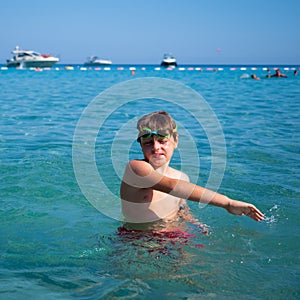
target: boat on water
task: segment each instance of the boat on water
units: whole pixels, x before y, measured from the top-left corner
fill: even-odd
[[[59,62],[59,58],[55,57],[50,54],[41,54],[35,51],[29,50],[21,50],[18,45],[12,52],[12,54],[14,54],[13,58],[7,60],[7,62],[6,66],[9,68],[47,68],[51,67],[58,62]]]
[[[84,66],[94,66],[111,65],[112,63],[112,61],[107,59],[100,59],[96,56],[90,56],[92,57],[88,57],[86,63],[85,61]]]
[[[161,63],[161,66],[166,67],[175,67],[177,66],[177,62],[175,57],[172,54],[168,53],[166,54],[164,54],[163,59]]]

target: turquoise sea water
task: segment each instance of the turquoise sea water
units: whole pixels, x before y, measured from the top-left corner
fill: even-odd
[[[225,67],[215,72],[208,70],[155,70],[155,66],[137,66],[134,77],[128,67],[108,70],[50,70],[39,72],[31,70],[0,70],[0,77],[0,144],[1,254],[1,270],[0,299],[299,299],[299,253],[300,145],[300,76],[294,77],[292,70],[284,70],[289,77],[265,79],[266,71],[259,67],[255,70]],[[226,168],[219,191],[233,198],[253,202],[265,213],[267,219],[259,224],[245,217],[232,216],[221,209],[208,206],[200,209],[196,203],[190,203],[193,214],[210,229],[206,235],[190,223],[183,224],[189,236],[179,238],[124,234],[118,230],[122,223],[99,212],[86,200],[77,183],[72,164],[72,146],[75,129],[83,110],[101,92],[123,81],[144,77],[160,77],[178,81],[200,93],[211,107],[221,124],[226,143]],[[205,134],[177,107],[160,99],[142,99],[131,104],[125,105],[109,117],[97,138],[96,151],[97,164],[106,185],[117,196],[120,181],[111,162],[111,140],[123,124],[152,110],[165,109],[193,135],[199,149],[201,170],[197,183],[205,185],[209,174],[211,159],[210,145]],[[187,152],[187,171],[193,174],[195,157]],[[247,73],[262,77],[261,82],[240,77]],[[198,103],[188,98],[183,101],[184,107],[196,107]],[[130,157],[139,157],[138,145],[133,144]],[[180,168],[180,152],[176,152],[172,164]],[[110,210],[110,198],[104,194],[103,199]],[[114,106],[118,98],[106,103],[107,107]]]

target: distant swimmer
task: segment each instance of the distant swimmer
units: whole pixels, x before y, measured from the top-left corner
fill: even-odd
[[[252,79],[257,80],[261,80],[261,78],[256,76],[257,75],[253,74],[251,76]]]
[[[278,77],[279,78],[280,77],[285,78],[289,77],[286,75],[281,73],[279,69],[276,69],[275,74],[271,75],[271,77]]]

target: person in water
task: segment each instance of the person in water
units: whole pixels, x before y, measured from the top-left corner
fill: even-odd
[[[169,166],[174,151],[178,145],[178,140],[177,125],[171,116],[166,111],[158,111],[143,116],[137,123],[138,135],[137,140],[140,144],[145,159],[140,160],[134,159],[127,164],[122,181],[120,189],[120,193],[122,204],[122,212],[127,222],[132,223],[145,223],[160,220],[170,220],[176,217],[186,205],[186,200],[208,204],[226,209],[230,213],[234,215],[245,215],[257,221],[264,220],[264,214],[252,204],[231,199],[226,196],[194,184],[189,182],[189,177],[184,173]]]
[[[257,80],[261,80],[261,78],[254,74],[252,74],[251,77],[252,79]]]
[[[281,78],[279,77],[285,78],[289,77],[288,76],[280,72],[280,69],[276,69],[275,74],[271,75],[271,77],[276,77]]]

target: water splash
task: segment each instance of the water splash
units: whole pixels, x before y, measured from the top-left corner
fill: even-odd
[[[268,224],[277,223],[279,218],[279,210],[280,210],[278,205],[276,203],[274,206],[269,209],[267,214],[265,216],[265,222]],[[270,216],[267,215],[270,213]]]

